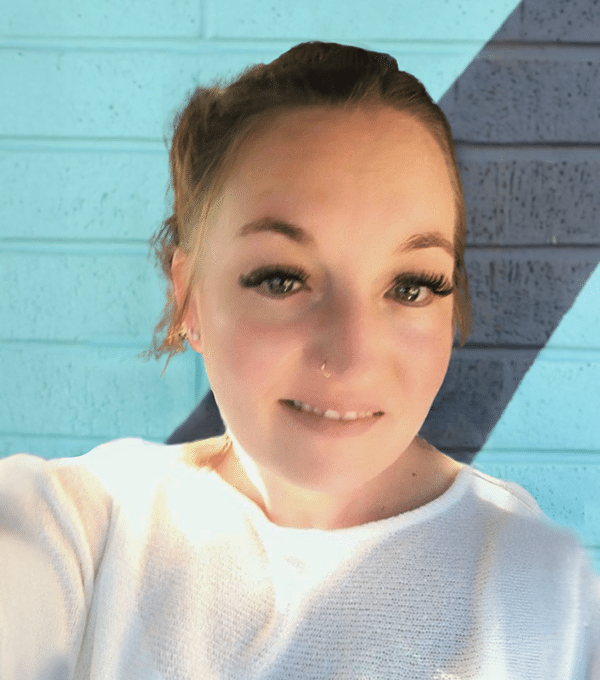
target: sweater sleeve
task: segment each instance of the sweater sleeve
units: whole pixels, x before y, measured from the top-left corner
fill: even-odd
[[[588,580],[592,610],[589,624],[590,632],[590,657],[586,671],[585,680],[600,680],[600,575],[592,569],[588,571],[589,580]]]
[[[66,680],[72,677],[81,644],[92,594],[94,577],[100,561],[108,529],[110,510],[110,501],[97,479],[86,469],[66,460],[47,461],[29,455],[19,454],[0,461],[0,678],[6,680]]]

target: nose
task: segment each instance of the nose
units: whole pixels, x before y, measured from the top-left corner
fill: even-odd
[[[362,377],[373,369],[381,350],[383,335],[379,315],[364,300],[360,300],[357,295],[337,293],[330,295],[322,301],[315,313],[315,319],[310,330],[309,347],[309,358],[311,365],[320,370],[323,375],[330,375],[336,378],[346,380]]]

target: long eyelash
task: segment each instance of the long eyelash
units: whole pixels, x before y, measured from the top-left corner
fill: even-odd
[[[394,287],[399,285],[408,286],[419,286],[428,287],[434,294],[442,297],[451,294],[455,287],[449,283],[444,275],[440,274],[438,275],[430,273],[416,273],[412,274],[408,273],[397,276],[394,280]]]
[[[257,269],[246,275],[240,275],[239,280],[240,284],[244,287],[250,288],[258,286],[267,279],[278,275],[282,278],[295,278],[304,284],[308,279],[308,273],[303,269],[299,267],[286,265],[269,265]]]
[[[255,287],[259,285],[268,278],[279,275],[283,278],[288,277],[297,279],[304,284],[308,279],[308,275],[306,271],[299,267],[287,265],[269,265],[257,269],[246,275],[240,275],[239,280],[241,285],[248,288]],[[399,274],[394,280],[393,286],[419,286],[428,287],[435,295],[442,296],[446,296],[452,293],[454,288],[442,274],[422,273]]]

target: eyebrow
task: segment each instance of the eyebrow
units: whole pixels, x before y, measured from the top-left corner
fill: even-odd
[[[456,256],[453,243],[445,237],[439,232],[432,231],[413,235],[400,245],[397,252],[409,252],[425,248],[438,247],[442,249],[452,257]]]
[[[270,232],[280,234],[301,245],[314,246],[316,241],[309,233],[299,226],[280,219],[267,216],[252,221],[242,226],[237,235],[238,237],[265,232]],[[453,257],[455,253],[453,243],[436,230],[413,235],[400,245],[396,252],[411,252],[417,250],[435,247],[439,247]]]
[[[245,224],[239,231],[237,236],[243,236],[265,232],[274,232],[285,236],[291,240],[302,245],[313,246],[315,242],[313,237],[300,227],[283,220],[271,217],[263,217]]]

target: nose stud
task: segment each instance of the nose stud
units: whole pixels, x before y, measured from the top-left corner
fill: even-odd
[[[324,362],[321,367],[321,369],[320,369],[324,377],[327,378],[331,377],[331,373],[327,372],[326,369],[326,362]]]

